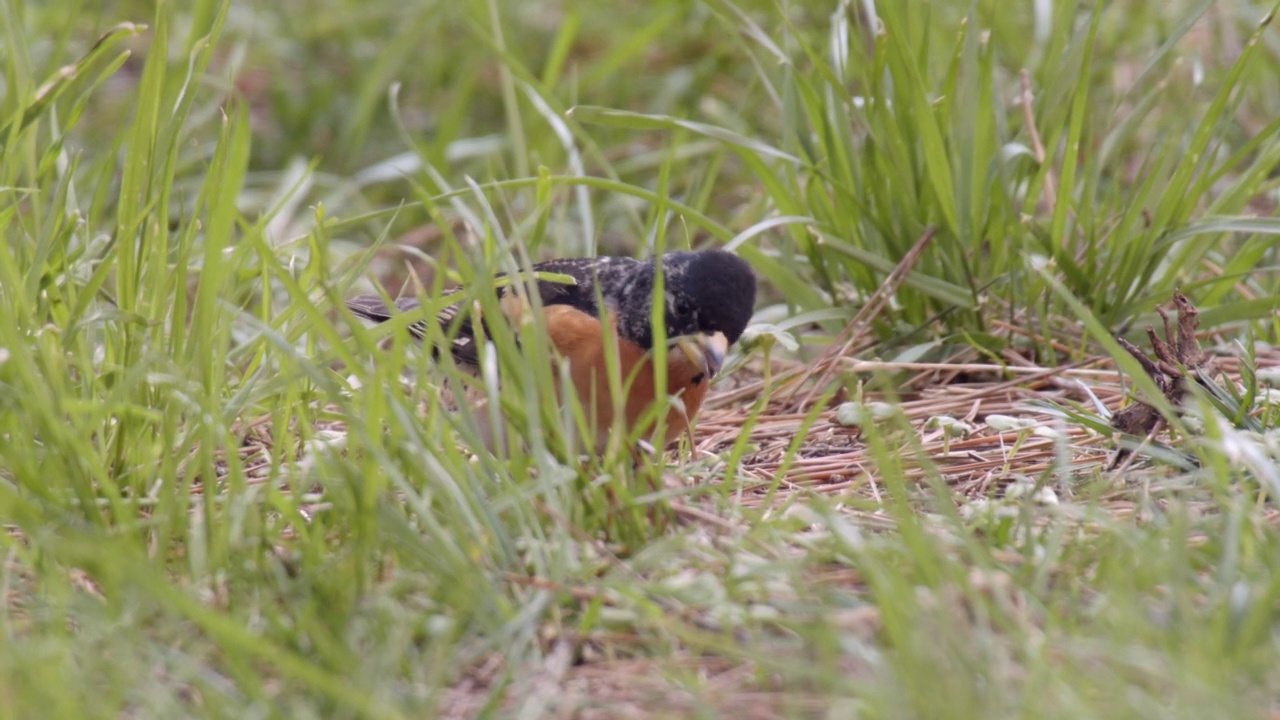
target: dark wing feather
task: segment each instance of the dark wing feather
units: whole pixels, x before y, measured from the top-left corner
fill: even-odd
[[[376,323],[386,322],[401,313],[416,311],[421,305],[416,297],[405,297],[396,299],[390,307],[378,295],[364,295],[348,299],[345,304],[350,311],[357,316]],[[459,313],[459,306],[455,304],[442,308],[436,315],[436,320],[447,333],[450,325]],[[407,331],[416,338],[423,339],[426,330],[425,319],[420,319],[409,325]],[[464,318],[462,327],[457,338],[462,340],[464,331],[467,338],[462,345],[470,344],[470,322]],[[456,290],[446,291],[445,296],[456,293]]]
[[[392,310],[384,302],[380,296],[374,295],[366,295],[352,298],[346,301],[346,306],[355,314],[360,317],[377,322],[384,322],[392,318],[396,312],[402,312],[410,310],[418,305],[415,298],[404,298],[394,301],[396,310]]]
[[[652,268],[652,263],[625,257],[602,256],[589,258],[574,258],[551,260],[533,265],[535,271],[565,275],[574,279],[575,284],[556,283],[545,280],[537,281],[543,306],[562,304],[570,305],[593,316],[598,316],[597,293],[601,294],[607,305],[613,306],[618,304],[637,279],[647,277],[646,270]]]
[[[531,266],[534,272],[559,274],[572,278],[573,282],[569,283],[538,279],[535,283],[542,306],[561,305],[569,305],[596,316],[594,285],[595,272],[602,262],[602,258],[570,258],[542,262]],[[500,290],[503,296],[516,292],[510,284]]]
[[[611,278],[633,271],[645,263],[627,258],[599,257],[595,258],[574,258],[551,260],[536,264],[532,267],[533,271],[564,275],[573,279],[573,284],[538,279],[535,284],[542,306],[568,305],[593,316],[599,316],[596,298],[596,283],[605,291],[612,287]],[[457,363],[473,367],[478,364],[478,353],[475,341],[475,330],[470,313],[459,303],[444,307],[435,315],[447,336],[453,323],[459,324],[449,350]],[[415,311],[419,306],[417,298],[409,297],[396,300],[393,307],[388,307],[378,295],[367,295],[352,298],[346,302],[347,307],[357,316],[379,323],[387,321],[399,313]],[[424,320],[419,320],[408,328],[410,333],[421,340],[425,332]],[[511,284],[498,289],[499,300],[517,292]],[[445,294],[455,294],[456,289]]]

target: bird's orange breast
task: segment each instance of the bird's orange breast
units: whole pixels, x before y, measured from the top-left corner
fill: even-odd
[[[544,309],[549,339],[558,352],[568,360],[570,377],[588,420],[597,433],[597,445],[604,446],[619,409],[623,410],[627,431],[641,429],[645,435],[652,436],[656,423],[644,419],[645,414],[660,397],[656,391],[652,356],[637,345],[619,338],[611,325],[606,331],[598,318],[572,307],[555,305]],[[667,355],[667,388],[662,397],[675,396],[681,401],[668,410],[661,444],[665,446],[689,428],[690,421],[698,412],[705,398],[710,382],[703,369],[679,351]],[[615,343],[622,384],[626,397],[619,404],[613,401],[609,383],[606,341]]]

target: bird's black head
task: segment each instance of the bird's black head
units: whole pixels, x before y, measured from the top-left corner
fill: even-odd
[[[722,333],[731,345],[739,338],[753,314],[756,288],[755,278],[749,264],[732,254],[719,249],[696,252],[672,252],[662,256],[664,283],[664,321],[667,338],[689,335]],[[618,332],[647,350],[652,347],[651,306],[655,281],[655,264],[651,262],[637,273],[620,263],[608,278],[600,272],[601,291],[621,301],[613,308],[618,314]]]
[[[664,255],[662,260],[664,277],[666,310],[665,319],[667,337],[675,337],[697,333],[723,333],[730,345],[740,337],[752,316],[755,302],[756,282],[750,266],[740,258],[723,250],[708,250],[699,252],[677,252]]]

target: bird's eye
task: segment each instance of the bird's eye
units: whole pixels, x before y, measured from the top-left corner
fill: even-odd
[[[686,317],[690,315],[692,310],[688,302],[684,300],[677,300],[675,304],[675,315],[682,317]]]

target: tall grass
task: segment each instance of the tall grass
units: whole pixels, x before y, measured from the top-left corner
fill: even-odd
[[[437,304],[443,288],[464,284],[466,301],[493,304],[492,275],[550,256],[728,244],[753,263],[767,287],[759,319],[782,321],[816,346],[840,330],[928,227],[937,231],[889,310],[873,321],[878,354],[944,358],[959,347],[998,353],[1004,320],[1043,334],[1026,342],[1053,360],[1048,334],[1084,320],[1065,342],[1074,349],[1136,323],[1178,285],[1193,294],[1208,324],[1275,341],[1276,39],[1267,8],[1248,3],[833,3],[667,2],[598,7],[499,2],[78,3],[0,1],[0,230],[0,513],[5,607],[0,616],[0,716],[424,717],[445,713],[536,716],[576,691],[668,715],[717,717],[734,710],[807,717],[816,705],[857,717],[1263,717],[1274,697],[1277,539],[1265,470],[1239,450],[1260,447],[1247,429],[1215,425],[1190,449],[1195,469],[1155,471],[1133,486],[1114,475],[1050,468],[1062,504],[992,497],[992,512],[962,513],[906,426],[865,429],[884,487],[883,503],[771,489],[768,511],[738,505],[750,433],[721,460],[688,453],[636,463],[626,442],[585,461],[573,449],[586,428],[572,398],[558,398],[539,329],[499,327],[478,383],[416,349],[402,320],[370,331],[341,310],[341,299],[370,284]],[[469,382],[489,405],[451,412],[437,393]],[[570,659],[611,674],[597,686],[562,686]],[[497,453],[476,453],[485,413],[509,434]],[[905,465],[923,463],[934,483],[908,483]]]

